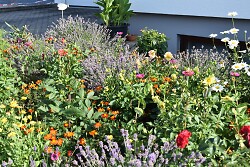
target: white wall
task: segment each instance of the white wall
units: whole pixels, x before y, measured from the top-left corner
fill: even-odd
[[[246,19],[250,19],[250,9],[249,11],[250,4],[250,0],[129,0],[132,4],[131,8],[136,12],[145,13],[167,14],[180,15],[194,16],[217,17],[228,17],[227,14],[229,12],[235,11],[239,14],[236,18]]]

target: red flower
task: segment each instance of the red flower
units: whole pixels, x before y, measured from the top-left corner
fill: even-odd
[[[67,55],[67,51],[63,49],[59,49],[58,52],[59,55],[62,56],[66,56]]]
[[[181,148],[185,148],[187,145],[189,141],[190,140],[188,140],[191,135],[191,131],[190,133],[188,130],[184,130],[180,132],[177,137],[176,142],[178,147]]]
[[[246,125],[244,126],[240,129],[240,133],[244,139],[248,142],[248,147],[250,147],[250,125]]]

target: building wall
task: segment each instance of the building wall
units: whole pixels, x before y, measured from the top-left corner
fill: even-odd
[[[141,13],[137,13],[130,19],[130,23],[129,32],[140,35],[140,30],[146,27],[150,29],[155,29],[162,33],[166,34],[166,36],[171,39],[168,41],[169,47],[169,51],[176,53],[179,49],[180,44],[179,39],[179,35],[184,35],[204,37],[208,38],[211,33],[216,33],[219,39],[225,37],[219,33],[232,28],[232,23],[231,19],[227,18],[206,17],[192,16],[171,15],[165,14],[157,14]],[[240,41],[244,41],[244,31],[247,30],[250,32],[250,20],[244,19],[236,19],[235,24],[236,28],[240,29],[238,36]],[[230,35],[227,37],[233,37]],[[212,45],[212,38],[211,43]]]

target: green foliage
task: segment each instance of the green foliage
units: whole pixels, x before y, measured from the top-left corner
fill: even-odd
[[[168,41],[168,39],[165,34],[161,33],[157,32],[159,31],[152,29],[148,29],[146,28],[142,30],[141,31],[142,34],[139,36],[138,37],[137,43],[139,48],[139,52],[142,53],[147,53],[151,50],[156,50],[158,55],[163,57],[168,48],[167,39]]]
[[[131,10],[130,9],[131,3],[129,3],[129,0],[99,0],[95,3],[98,5],[102,8],[102,12],[97,15],[103,20],[103,21],[106,26],[117,26],[122,25],[128,22],[132,15],[133,15],[133,11]]]

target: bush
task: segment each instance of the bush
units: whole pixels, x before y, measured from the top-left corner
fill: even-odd
[[[151,50],[156,50],[158,55],[163,57],[163,56],[168,49],[167,38],[165,34],[161,33],[160,33],[156,30],[152,29],[148,29],[146,28],[142,30],[141,31],[142,35],[140,36],[138,36],[137,44],[138,44],[140,54],[141,53],[147,53]]]

